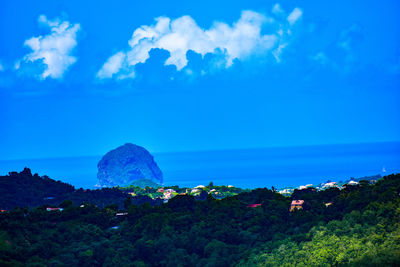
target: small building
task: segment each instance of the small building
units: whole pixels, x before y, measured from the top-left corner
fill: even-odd
[[[322,189],[326,189],[336,187],[338,187],[338,184],[335,182],[330,182],[323,184]]]
[[[193,194],[201,191],[201,189],[195,188],[191,190],[191,194]]]
[[[324,204],[326,205],[324,206],[328,207],[334,203],[331,202],[329,202]]]
[[[346,184],[348,185],[358,185],[359,183],[355,181],[351,180],[351,181]]]
[[[283,189],[279,191],[278,192],[278,193],[283,194],[292,194],[294,190],[289,188],[285,189]]]
[[[164,193],[164,188],[159,188],[157,191],[157,192]]]
[[[129,214],[126,212],[122,213],[116,213],[116,216],[120,217],[121,216],[126,216]]]
[[[294,200],[291,202],[290,211],[291,212],[297,209],[303,209],[304,200]]]
[[[170,193],[175,193],[176,191],[172,189],[167,189],[163,192]]]
[[[47,207],[46,210],[49,211],[61,211],[64,209],[62,208],[55,208]]]
[[[247,207],[252,208],[260,207],[262,205],[260,204],[250,204],[248,205],[247,206]]]

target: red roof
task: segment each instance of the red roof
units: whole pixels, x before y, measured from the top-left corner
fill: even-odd
[[[253,208],[261,206],[261,204],[250,204],[246,207],[250,207]]]
[[[304,200],[293,200],[291,203],[291,205],[302,205],[304,202]]]

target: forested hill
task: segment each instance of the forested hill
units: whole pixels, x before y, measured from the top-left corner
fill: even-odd
[[[130,195],[116,188],[106,188],[95,190],[76,189],[71,185],[64,183],[60,181],[56,181],[46,176],[40,176],[37,174],[32,175],[31,170],[26,168],[21,172],[11,172],[5,176],[0,176],[0,209],[9,210],[15,207],[35,207],[43,205],[57,206],[66,200],[71,200],[76,206],[86,202],[94,204],[100,207],[104,207],[108,205],[115,204],[122,208],[126,199]],[[153,204],[157,203],[150,198],[143,196],[132,198],[132,202],[139,204],[146,202]]]
[[[286,197],[268,189],[259,189],[218,200],[209,195],[204,201],[196,201],[193,196],[179,195],[160,206],[126,204],[127,210],[118,210],[117,206],[101,208],[89,204],[82,207],[65,202],[63,211],[46,211],[45,206],[34,209],[16,209],[0,214],[0,266],[7,266],[236,266],[400,266],[400,175],[388,175],[374,184],[364,181],[341,189],[333,188],[322,191],[310,189],[295,191],[292,197]],[[293,200],[302,204],[301,208],[288,211]]]

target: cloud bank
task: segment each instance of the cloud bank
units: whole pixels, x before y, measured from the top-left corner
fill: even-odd
[[[55,79],[62,78],[63,74],[70,66],[76,62],[77,58],[71,55],[71,53],[77,44],[76,37],[77,39],[77,33],[80,29],[80,24],[71,24],[67,21],[53,20],[48,20],[43,14],[38,19],[39,23],[49,28],[51,32],[47,35],[29,38],[23,43],[33,51],[23,57],[22,62],[27,63],[32,63],[36,61],[45,65],[44,68],[39,76],[40,79],[45,79],[48,77]],[[24,66],[18,62],[17,65],[22,68]]]
[[[252,11],[242,11],[241,16],[238,21],[230,25],[223,22],[216,22],[207,30],[199,27],[194,19],[189,16],[183,16],[172,20],[167,17],[159,17],[155,19],[156,23],[150,26],[144,25],[135,30],[129,42],[130,50],[117,52],[107,60],[97,74],[98,79],[114,78],[121,79],[136,77],[134,67],[139,63],[145,63],[150,56],[149,52],[153,49],[162,49],[170,52],[170,57],[165,61],[165,65],[174,65],[179,72],[188,64],[186,53],[191,50],[203,56],[209,53],[214,54],[223,54],[224,62],[221,67],[229,68],[235,60],[243,60],[252,55],[272,52],[278,62],[283,48],[287,46],[283,39],[290,34],[290,27],[298,21],[302,15],[301,9],[296,8],[286,17],[274,18]],[[264,25],[269,25],[276,31],[266,34],[261,34]],[[273,10],[278,13],[285,13],[277,4]]]

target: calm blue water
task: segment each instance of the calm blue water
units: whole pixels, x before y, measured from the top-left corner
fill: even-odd
[[[351,177],[359,177],[379,174],[383,175],[400,172],[400,142],[384,143],[317,146],[258,149],[232,150],[197,152],[165,153],[154,155],[156,161],[164,174],[165,185],[195,186],[201,184],[207,184],[211,181],[218,185],[232,185],[245,188],[298,186],[303,184],[324,182],[329,179],[338,181],[347,179]],[[47,175],[52,178],[66,182],[78,187],[93,188],[97,181],[97,163],[102,156],[86,157],[16,160],[0,161],[0,174],[4,175],[11,171],[20,171],[26,166],[40,175]]]

